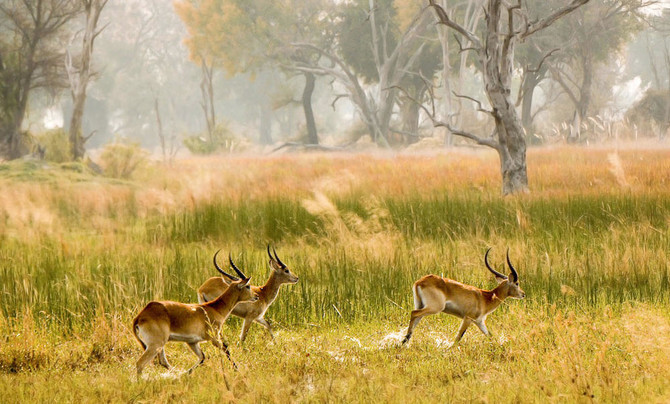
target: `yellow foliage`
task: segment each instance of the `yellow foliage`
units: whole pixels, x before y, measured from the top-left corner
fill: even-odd
[[[174,4],[175,10],[186,26],[188,34],[185,42],[190,52],[190,58],[197,63],[201,63],[204,57],[208,63],[213,63],[222,67],[230,75],[244,70],[249,63],[245,60],[248,47],[253,35],[253,23],[234,1],[226,0],[177,0]]]
[[[396,18],[399,28],[401,32],[405,32],[411,24],[423,7],[423,3],[412,0],[394,0],[393,5],[396,11]]]

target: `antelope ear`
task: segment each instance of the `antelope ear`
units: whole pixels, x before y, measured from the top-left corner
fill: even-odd
[[[281,269],[281,266],[273,259],[269,261],[269,266],[272,268],[270,269],[276,270]]]
[[[500,284],[504,281],[509,279],[508,278],[498,277],[500,276],[495,276],[495,279],[498,284]]]

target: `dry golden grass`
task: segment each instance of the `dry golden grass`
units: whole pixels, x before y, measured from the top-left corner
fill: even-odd
[[[582,402],[666,402],[670,396],[669,238],[670,216],[670,150],[559,147],[528,150],[530,194],[501,199],[497,155],[485,150],[431,153],[326,154],[251,156],[220,156],[177,161],[173,166],[149,165],[132,181],[117,181],[85,174],[73,176],[54,168],[20,174],[21,166],[0,171],[0,385],[6,401],[272,402],[321,401],[438,402]],[[129,329],[132,317],[150,299],[194,300],[197,285],[212,274],[210,253],[222,247],[239,255],[238,262],[260,283],[267,276],[265,243],[278,243],[281,256],[301,278],[300,284],[285,288],[267,316],[277,327],[275,343],[254,325],[244,348],[233,343],[233,353],[242,369],[235,373],[212,347],[204,347],[209,360],[191,376],[181,374],[195,359],[184,347],[168,344],[168,356],[178,369],[170,374],[152,365],[146,380],[135,382],[133,364],[141,352]],[[459,324],[455,317],[435,316],[422,321],[409,347],[396,347],[409,316],[411,282],[424,273],[438,273],[484,288],[494,284],[482,265],[482,253],[491,245],[495,264],[501,264],[508,246],[529,298],[506,303],[487,321],[496,338],[489,340],[471,328],[459,347],[449,348]],[[236,341],[239,324],[231,320],[225,331],[227,341]]]

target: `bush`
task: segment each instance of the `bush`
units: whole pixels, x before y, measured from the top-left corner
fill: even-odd
[[[148,152],[140,147],[138,142],[114,141],[116,142],[109,144],[104,148],[100,157],[103,174],[109,177],[126,179],[130,178],[136,170],[146,164],[147,160]]]
[[[35,149],[39,144],[44,150],[44,160],[56,163],[62,163],[71,161],[71,156],[70,145],[68,135],[62,128],[57,128],[45,132],[35,136],[37,143],[34,147]]]
[[[226,124],[218,124],[215,129],[211,139],[209,138],[209,134],[206,132],[190,136],[184,138],[183,143],[188,150],[194,154],[211,154],[218,151],[230,152],[236,149],[241,141],[234,136]]]

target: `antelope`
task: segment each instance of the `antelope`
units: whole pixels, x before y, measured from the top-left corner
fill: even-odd
[[[459,342],[470,325],[474,322],[484,335],[490,337],[491,333],[487,328],[485,323],[487,316],[491,313],[508,297],[521,299],[525,297],[525,292],[519,287],[518,276],[517,272],[510,261],[508,248],[507,253],[507,263],[511,272],[508,277],[494,270],[488,263],[489,248],[485,255],[485,264],[488,270],[493,273],[498,283],[497,287],[491,290],[484,290],[449,279],[435,275],[426,275],[414,283],[413,290],[415,310],[412,311],[408,330],[402,342],[404,344],[410,340],[413,330],[424,316],[444,312],[463,319],[462,323],[455,339],[454,344]]]
[[[274,341],[274,337],[270,323],[264,318],[264,314],[277,297],[280,288],[282,284],[294,284],[298,282],[299,278],[294,274],[290,270],[279,258],[273,247],[274,257],[270,254],[270,247],[268,244],[267,251],[270,260],[269,265],[272,271],[268,280],[263,286],[252,286],[251,289],[258,296],[258,300],[251,302],[244,302],[239,304],[233,309],[232,314],[244,319],[239,341],[243,343],[251,325],[254,321],[265,327]],[[222,271],[214,261],[215,267],[224,277],[213,277],[204,282],[198,290],[198,302],[204,303],[213,299],[220,295],[225,289],[231,280],[236,282],[237,278]]]
[[[145,351],[138,360],[136,366],[138,380],[144,368],[155,356],[159,354],[159,364],[169,370],[171,367],[166,358],[164,347],[168,341],[177,341],[186,343],[200,361],[187,371],[192,372],[195,368],[204,362],[205,356],[199,346],[200,342],[209,341],[218,348],[223,350],[234,368],[238,368],[232,359],[227,345],[219,339],[221,328],[235,306],[239,302],[254,301],[258,298],[251,289],[249,284],[250,278],[245,276],[234,264],[229,254],[229,261],[231,266],[239,276],[239,279],[231,283],[222,294],[212,301],[202,304],[188,304],[171,301],[150,301],[133,320],[133,333]],[[214,258],[216,262],[216,253]]]

